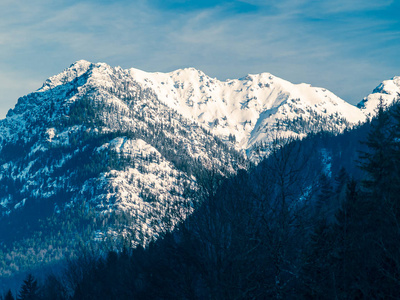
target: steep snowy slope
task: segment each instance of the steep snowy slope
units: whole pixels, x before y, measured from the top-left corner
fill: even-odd
[[[380,85],[373,90],[373,92],[366,97],[357,105],[363,112],[366,116],[371,117],[375,115],[375,111],[381,99],[383,100],[383,105],[389,106],[395,101],[400,100],[400,77],[396,76],[390,80],[383,81]]]
[[[2,156],[0,180],[15,182],[15,187],[5,189],[0,196],[1,209],[5,214],[20,206],[30,197],[48,197],[56,195],[58,190],[64,189],[75,176],[88,173],[81,187],[73,186],[67,189],[72,193],[82,194],[93,177],[98,178],[99,173],[106,179],[113,167],[102,169],[95,166],[96,159],[106,157],[111,162],[122,158],[134,162],[137,156],[126,159],[126,153],[135,153],[124,148],[128,145],[134,150],[136,143],[144,143],[158,152],[159,161],[166,161],[162,165],[166,172],[184,172],[186,179],[185,186],[193,184],[195,169],[217,167],[223,175],[232,173],[239,167],[244,167],[243,159],[229,147],[233,146],[238,150],[244,150],[253,161],[258,161],[271,140],[276,137],[301,136],[324,129],[339,132],[348,125],[363,122],[376,106],[377,97],[395,99],[399,84],[399,77],[385,82],[364,100],[364,110],[352,106],[325,89],[303,84],[296,85],[267,73],[222,82],[192,68],[166,73],[149,73],[134,69],[125,70],[119,67],[114,68],[102,63],[95,64],[82,60],[75,63],[59,74],[48,79],[38,91],[20,98],[15,108],[9,111],[7,118],[0,122],[0,147]],[[129,206],[133,200],[117,200],[131,197],[126,188],[123,196],[115,196],[114,202],[97,201],[96,205],[108,207],[114,205]],[[70,161],[83,161],[87,158],[94,159],[89,167],[82,163],[79,168],[97,168],[100,173],[86,171],[82,173],[72,170]],[[109,145],[109,151],[103,151],[112,139],[125,140],[120,152]],[[153,190],[152,194],[161,194],[160,190]],[[112,181],[109,177],[106,181],[112,187]],[[91,201],[98,198],[90,195]],[[207,130],[221,139],[213,137]]]
[[[194,69],[185,69],[167,73],[149,73],[134,69],[127,70],[102,63],[94,64],[83,60],[75,63],[61,73],[50,78],[37,91],[19,99],[17,104],[0,123],[0,243],[13,247],[13,243],[31,238],[50,218],[65,221],[53,235],[65,236],[64,240],[77,243],[77,236],[99,239],[109,232],[133,230],[135,243],[146,244],[165,230],[169,230],[193,211],[205,186],[213,184],[217,176],[227,176],[248,167],[248,158],[257,163],[268,151],[268,145],[274,138],[303,137],[309,133],[324,130],[339,132],[349,125],[364,121],[373,110],[379,95],[392,102],[399,87],[398,77],[386,83],[364,101],[364,110],[352,106],[325,89],[303,84],[296,85],[267,73],[222,82]],[[89,230],[84,229],[79,221],[75,222],[75,236],[71,238],[70,214],[80,208],[84,213],[75,218],[91,215],[85,224],[96,224]],[[43,249],[55,249],[53,240],[42,236]],[[7,273],[17,271],[10,258]],[[71,244],[63,244],[65,249],[71,249]],[[18,234],[7,229],[18,228]],[[55,226],[45,225],[46,230]]]
[[[201,187],[198,183],[215,169],[218,174],[225,176],[247,167],[243,156],[195,123],[159,101],[153,91],[141,86],[133,80],[128,71],[102,64],[92,64],[85,61],[79,61],[63,72],[48,79],[38,91],[20,98],[15,108],[9,111],[6,119],[0,121],[0,219],[8,220],[13,218],[14,213],[26,212],[32,218],[43,219],[55,212],[62,214],[64,210],[85,203],[100,214],[118,211],[129,216],[132,225],[138,233],[136,241],[145,244],[160,232],[172,227],[194,209]],[[13,239],[5,232],[0,237],[3,241]]]
[[[113,88],[112,80],[123,82],[135,82],[144,90],[149,90],[163,103],[185,117],[195,121],[225,141],[233,141],[237,150],[246,150],[251,159],[251,150],[277,137],[297,136],[302,137],[308,133],[323,130],[327,130],[339,132],[349,125],[365,121],[365,115],[358,108],[347,103],[326,89],[313,87],[307,84],[294,84],[267,73],[255,75],[249,75],[241,79],[222,81],[209,77],[200,71],[190,68],[167,73],[149,73],[135,69],[124,70],[118,67],[112,68],[105,64],[92,64],[86,61],[78,61],[65,71],[47,80],[44,85],[38,92],[43,92],[80,77],[89,69],[95,67],[97,71],[91,75],[89,81],[93,84],[111,89]]]
[[[237,142],[236,147],[241,150],[248,150],[258,143],[268,141],[277,136],[302,136],[309,132],[324,129],[340,131],[348,124],[352,124],[364,121],[366,117],[360,110],[344,101],[325,89],[313,87],[307,84],[294,84],[267,73],[251,75],[235,80],[228,80],[224,82],[214,79],[195,69],[191,68],[168,73],[148,73],[135,69],[130,69],[129,72],[133,79],[143,86],[151,88],[162,102],[175,109],[185,116],[195,120],[223,139],[228,140],[230,136],[235,138]],[[304,123],[301,126],[296,126],[295,122],[300,120]],[[324,122],[318,122],[318,118],[322,118]],[[304,128],[305,123],[308,123],[308,128]]]

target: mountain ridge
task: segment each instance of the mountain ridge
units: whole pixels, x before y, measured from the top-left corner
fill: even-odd
[[[0,123],[0,187],[0,221],[3,225],[0,243],[12,246],[20,241],[6,230],[11,227],[19,228],[17,237],[32,239],[40,228],[39,223],[46,223],[49,218],[64,220],[76,210],[90,213],[91,230],[85,231],[78,220],[73,233],[92,240],[102,240],[110,234],[114,237],[121,233],[133,232],[133,243],[145,246],[165,231],[170,230],[194,211],[209,188],[222,179],[247,169],[252,163],[257,163],[267,156],[270,147],[276,139],[299,138],[322,130],[337,133],[369,118],[365,111],[347,103],[326,89],[313,87],[307,84],[296,85],[267,73],[246,76],[239,79],[220,81],[192,68],[178,70],[168,73],[149,73],[135,69],[128,69],[80,60],[62,72],[47,79],[37,91],[20,98],[17,104]],[[398,78],[384,82],[365,102],[371,108],[382,93],[389,104],[396,100]],[[71,233],[63,232],[63,228],[71,228],[69,220],[55,228],[54,235],[63,236]],[[53,237],[41,237],[44,253],[54,245]],[[0,275],[19,271],[11,259],[6,269],[0,269]],[[59,249],[74,249],[69,236]]]
[[[168,73],[156,72],[146,72],[135,68],[125,69],[118,67],[113,68],[104,63],[92,63],[85,60],[81,60],[76,62],[59,74],[48,78],[36,93],[42,93],[79,79],[78,87],[83,85],[85,80],[99,88],[112,88],[112,80],[118,80],[128,82],[132,81],[139,85],[145,90],[150,90],[162,103],[175,110],[181,115],[198,123],[224,141],[234,142],[236,150],[241,151],[256,163],[263,158],[254,154],[256,149],[266,154],[262,146],[264,142],[269,142],[278,137],[303,137],[309,133],[324,130],[340,132],[345,128],[365,121],[371,113],[350,104],[341,99],[326,89],[315,87],[305,83],[293,84],[269,73],[249,74],[239,79],[230,79],[223,81],[207,76],[204,72],[191,68],[179,69]],[[28,109],[17,105],[15,109],[9,111],[8,116]]]
[[[365,115],[369,118],[373,117],[375,115],[376,111],[375,111],[382,98],[382,104],[388,107],[394,102],[397,101],[400,95],[400,76],[394,76],[391,80],[386,80],[381,83],[373,90],[371,94],[370,94],[358,103],[357,106],[363,111]]]
[[[34,198],[40,198],[43,205],[53,206],[56,211],[68,204],[85,200],[100,211],[112,209],[122,210],[141,214],[142,227],[146,224],[149,236],[155,236],[158,226],[151,218],[160,218],[172,208],[178,210],[180,219],[196,205],[188,196],[198,190],[198,174],[215,167],[224,176],[244,167],[245,163],[239,154],[197,125],[158,101],[152,92],[142,88],[132,80],[120,82],[118,76],[124,76],[123,72],[114,71],[104,64],[98,66],[105,68],[99,72],[89,63],[81,62],[60,75],[52,76],[38,91],[20,98],[14,110],[10,110],[8,117],[0,122],[1,141],[0,148],[2,155],[0,181],[7,186],[0,195],[1,211],[3,217],[23,207]],[[103,77],[104,70],[108,71],[109,81],[99,84],[98,76]],[[170,220],[173,225],[176,220]]]

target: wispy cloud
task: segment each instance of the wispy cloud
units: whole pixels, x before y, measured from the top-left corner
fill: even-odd
[[[33,0],[29,2],[18,0],[3,0],[0,4],[0,80],[0,118],[13,105],[18,97],[32,90],[32,82],[44,81],[48,77],[60,71],[74,61],[84,59],[152,71],[167,71],[188,66],[193,66],[221,79],[239,77],[249,73],[269,72],[294,82],[307,82],[328,88],[343,98],[356,102],[374,88],[380,81],[400,73],[400,58],[397,53],[400,46],[400,27],[398,18],[393,12],[398,5],[393,1],[358,0],[354,1],[337,0],[329,1],[289,0],[280,1],[273,4],[258,0],[226,1],[163,1],[159,0],[145,1],[115,1],[111,4],[105,1],[67,1]]]

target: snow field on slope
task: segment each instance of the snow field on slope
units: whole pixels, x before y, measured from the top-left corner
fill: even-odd
[[[383,81],[378,87],[374,89],[373,93],[370,94],[362,100],[359,104],[359,106],[366,116],[370,118],[376,114],[376,109],[380,102],[380,99],[382,99],[384,105],[389,106],[396,101],[400,101],[400,76],[397,76],[392,79]]]
[[[101,210],[117,209],[127,212],[135,216],[136,224],[132,225],[138,230],[142,230],[146,239],[156,238],[163,231],[172,229],[178,222],[186,218],[193,210],[193,199],[187,199],[182,196],[186,187],[194,190],[198,190],[196,182],[189,178],[182,172],[176,170],[172,164],[164,159],[155,148],[140,139],[133,140],[123,137],[119,137],[100,147],[96,151],[112,150],[133,160],[135,166],[128,166],[122,171],[113,170],[106,172],[96,184],[104,186],[108,193],[100,195],[91,200],[97,204],[97,208]],[[92,188],[89,181],[82,189],[87,190]],[[163,224],[160,220],[168,221]],[[165,228],[167,223],[169,227]]]

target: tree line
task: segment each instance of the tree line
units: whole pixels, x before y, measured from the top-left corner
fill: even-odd
[[[376,118],[367,125],[369,130],[354,163],[360,170],[356,178],[343,167],[331,175],[323,171],[326,166],[314,158],[318,152],[314,144],[294,140],[286,144],[277,143],[272,145],[269,157],[249,172],[242,171],[226,181],[212,172],[202,178],[201,206],[172,232],[167,233],[144,249],[140,246],[136,248],[123,247],[100,253],[85,252],[76,260],[70,261],[62,275],[52,275],[38,284],[36,299],[300,299],[399,299],[400,284],[400,105],[395,105],[388,110],[380,103]]]

